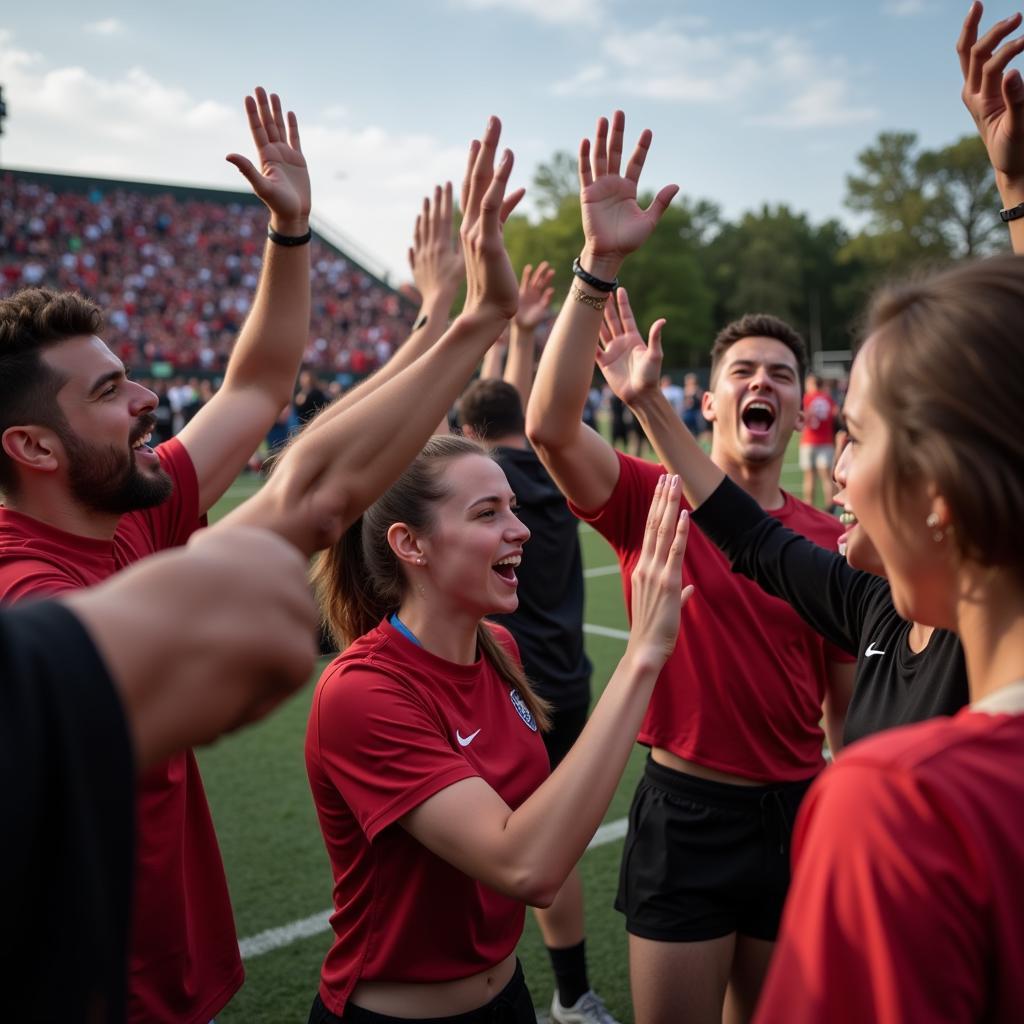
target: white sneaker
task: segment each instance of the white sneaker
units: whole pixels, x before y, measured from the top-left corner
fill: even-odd
[[[551,1024],[620,1024],[609,1011],[601,998],[592,989],[585,992],[571,1007],[564,1007],[560,1002],[557,989],[553,996],[550,1014]]]

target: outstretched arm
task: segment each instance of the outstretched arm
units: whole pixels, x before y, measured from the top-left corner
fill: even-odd
[[[555,274],[546,262],[542,262],[534,269],[529,263],[524,267],[520,283],[519,306],[511,327],[508,355],[504,371],[504,380],[517,389],[524,411],[527,407],[534,378],[536,350],[536,331],[548,314],[553,293],[550,283]]]
[[[1004,208],[1011,209],[1024,202],[1024,82],[1018,69],[1006,71],[1009,62],[1024,50],[1024,35],[1003,43],[1007,36],[1021,26],[1021,14],[1017,13],[997,23],[979,38],[978,31],[984,7],[976,1],[970,8],[957,44],[957,51],[964,80],[962,96],[988,152]],[[1008,221],[1013,251],[1024,254],[1024,217]]]
[[[597,354],[597,362],[610,388],[634,412],[662,464],[671,472],[680,475],[685,498],[693,509],[698,509],[720,484],[725,473],[711,461],[668,402],[659,386],[663,356],[661,334],[665,321],[660,319],[651,326],[647,345],[643,341],[634,318],[625,288],[619,288],[606,307],[600,333],[601,347]]]
[[[663,477],[657,487],[648,518],[641,554],[632,578],[632,626],[625,655],[613,674],[578,741],[552,775],[515,812],[478,776],[444,788],[400,820],[406,829],[425,846],[463,872],[511,896],[535,905],[549,905],[601,822],[621,776],[661,668],[676,645],[681,609],[694,588],[681,589],[681,570],[688,530],[688,516],[681,514],[679,481]]]
[[[527,433],[534,448],[566,496],[585,512],[595,510],[606,504],[618,480],[618,461],[613,449],[601,436],[582,423],[607,293],[575,277],[542,355],[527,413]],[[623,174],[620,170],[623,150],[624,115],[618,110],[611,119],[599,118],[593,146],[588,138],[582,141],[579,154],[580,194],[585,243],[579,262],[586,272],[604,282],[614,281],[625,258],[646,241],[678,189],[674,184],[661,189],[646,211],[637,204],[637,184],[653,135],[648,129],[642,132]]]
[[[200,511],[205,513],[235,479],[277,418],[282,406],[290,401],[295,380],[308,339],[310,315],[310,244],[284,245],[268,240],[265,246],[263,268],[253,304],[232,353],[222,387],[178,435],[190,455],[198,477]],[[279,97],[258,87],[254,97],[246,97],[245,107],[260,165],[259,170],[243,155],[231,154],[226,158],[240,170],[270,212],[270,229],[290,239],[308,234],[311,202],[308,171],[301,150],[296,116],[289,111],[286,124]]]
[[[494,163],[501,123],[492,117],[482,143],[473,141],[465,194],[467,198],[461,232],[467,271],[467,297],[463,311],[439,341],[414,363],[353,405],[332,416],[324,415],[322,425],[304,431],[283,455],[265,488],[229,515],[227,521],[270,527],[308,554],[329,545],[395,480],[420,449],[461,390],[486,351],[517,311],[518,285],[503,243],[502,226],[523,193],[520,189],[506,197],[506,188],[513,164],[512,153],[506,150],[496,169]]]

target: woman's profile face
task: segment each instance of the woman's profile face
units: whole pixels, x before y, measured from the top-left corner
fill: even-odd
[[[884,576],[885,569],[877,550],[865,530],[860,527],[857,517],[847,501],[846,489],[849,460],[852,454],[848,436],[837,442],[839,446],[833,472],[833,478],[837,489],[834,496],[834,503],[845,509],[839,519],[847,529],[838,539],[839,549],[853,568]]]
[[[531,533],[515,513],[515,497],[501,468],[491,459],[482,455],[468,454],[450,460],[444,470],[444,484],[449,494],[435,507],[433,528],[419,540],[426,559],[428,581],[437,596],[477,617],[514,612],[518,606],[516,571]]]
[[[872,393],[872,360],[879,336],[871,335],[854,361],[844,413],[850,435],[842,463],[846,487],[842,499],[879,557],[884,574],[889,578],[895,610],[905,619],[944,628],[955,628],[956,582],[948,541],[936,542],[927,520],[934,506],[932,489],[925,480],[897,495],[897,501],[885,502],[891,431],[874,404]]]

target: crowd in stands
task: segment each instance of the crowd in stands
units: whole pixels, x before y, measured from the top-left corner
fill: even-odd
[[[37,177],[7,172],[0,180],[0,270],[4,295],[31,286],[80,291],[99,303],[106,313],[105,337],[111,349],[132,369],[163,362],[179,371],[214,373],[222,371],[251,305],[261,269],[268,211],[262,204],[245,204],[228,194],[223,201],[188,196],[182,191],[155,194],[111,181],[109,190],[96,185],[88,192],[63,191]],[[414,311],[410,304],[321,240],[314,238],[311,256],[312,312],[304,362],[325,375],[359,379],[385,363],[399,341],[408,334]]]

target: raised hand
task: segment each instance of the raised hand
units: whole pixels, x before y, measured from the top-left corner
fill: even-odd
[[[425,306],[445,294],[452,298],[465,278],[465,266],[460,237],[453,233],[453,202],[451,182],[447,182],[442,190],[441,186],[435,186],[432,202],[429,197],[424,197],[422,209],[416,220],[413,245],[408,251],[408,257],[415,284]]]
[[[693,593],[693,585],[681,589],[681,571],[689,530],[689,517],[685,509],[681,514],[682,491],[679,476],[661,476],[657,485],[650,509],[640,556],[631,578],[631,624],[627,655],[642,659],[644,663],[659,670],[672,652],[678,639],[681,609]]]
[[[548,316],[554,291],[550,285],[554,275],[554,271],[545,260],[534,269],[530,264],[524,265],[519,288],[519,304],[515,319],[516,325],[523,330],[532,331]]]
[[[229,154],[226,159],[236,166],[271,212],[271,226],[282,234],[301,235],[307,231],[311,202],[310,182],[306,162],[302,153],[296,116],[289,110],[286,124],[279,95],[269,94],[261,87],[257,87],[254,97],[246,96],[244,103],[260,166],[259,171],[248,158],[238,153]]]
[[[467,293],[462,315],[510,321],[518,308],[519,286],[503,242],[503,224],[526,192],[523,188],[505,195],[513,164],[513,154],[506,148],[496,168],[494,162],[501,129],[500,121],[493,116],[489,121],[482,140],[471,143],[466,175],[462,187],[463,218],[460,232],[466,264]]]
[[[667,185],[658,192],[647,209],[641,209],[637,201],[638,182],[652,139],[652,133],[646,129],[641,133],[624,174],[620,174],[625,118],[623,112],[616,110],[611,119],[599,118],[593,145],[586,137],[582,140],[579,151],[580,194],[585,242],[583,261],[584,269],[597,276],[611,281],[626,256],[640,247],[652,232],[678,190],[678,185]]]
[[[620,286],[609,299],[604,311],[604,318],[600,330],[600,345],[596,358],[598,365],[610,388],[627,405],[633,404],[640,394],[659,387],[663,355],[661,344],[661,333],[666,320],[660,319],[651,325],[647,344],[642,339],[630,306],[626,290]]]
[[[1003,43],[1007,36],[1021,26],[1021,14],[1017,13],[997,23],[979,39],[978,31],[983,9],[981,2],[974,2],[967,15],[956,47],[964,80],[962,98],[974,120],[996,172],[1008,179],[1024,179],[1024,81],[1017,69],[1006,72],[1007,64],[1024,50],[1024,35]]]

